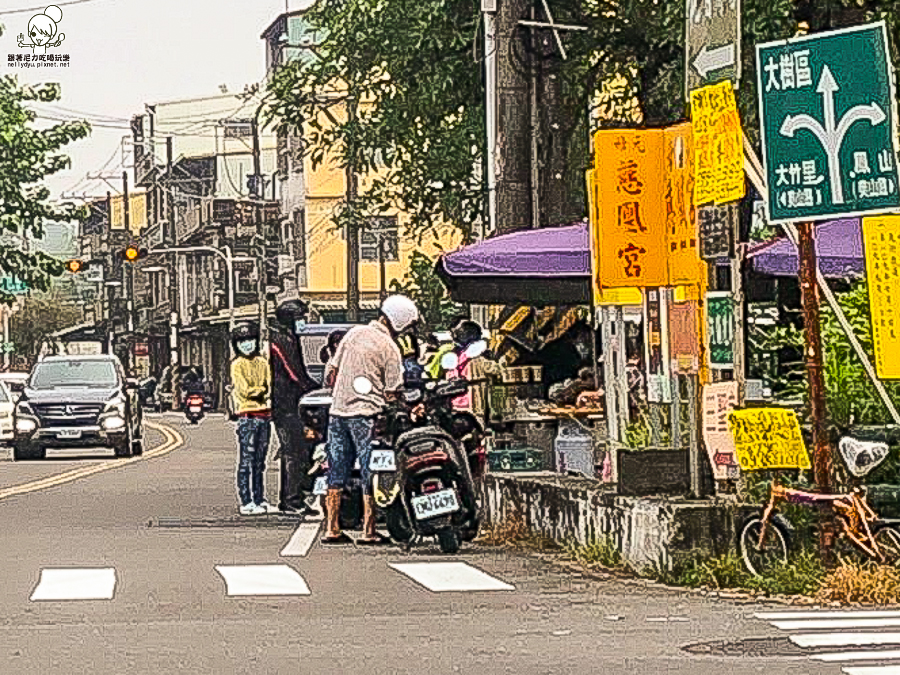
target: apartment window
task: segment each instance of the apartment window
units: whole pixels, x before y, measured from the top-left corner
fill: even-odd
[[[397,216],[381,217],[367,218],[365,227],[360,234],[360,260],[365,261],[379,261],[379,241],[382,241],[382,254],[384,260],[390,262],[399,260],[398,242],[399,236]]]
[[[256,278],[256,269],[254,263],[237,263],[235,266],[235,274],[237,278],[236,288],[238,293],[255,293],[257,289]]]

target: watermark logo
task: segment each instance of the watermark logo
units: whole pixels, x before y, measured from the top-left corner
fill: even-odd
[[[67,67],[71,61],[68,54],[59,55],[48,50],[59,47],[65,39],[65,34],[59,31],[59,25],[62,20],[62,11],[57,5],[50,5],[43,12],[32,16],[28,24],[27,34],[19,33],[17,40],[18,46],[23,49],[30,49],[32,54],[8,54],[8,67]]]

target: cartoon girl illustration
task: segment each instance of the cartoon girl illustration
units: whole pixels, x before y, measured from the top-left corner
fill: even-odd
[[[58,25],[62,18],[62,11],[58,6],[50,5],[45,9],[43,14],[34,15],[29,22],[28,29],[28,34],[33,42],[27,44],[23,35],[18,35],[18,47],[33,47],[33,54],[47,53],[47,47],[58,47],[65,38],[64,32],[57,35]]]

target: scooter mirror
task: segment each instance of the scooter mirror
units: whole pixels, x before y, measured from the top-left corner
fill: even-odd
[[[459,360],[457,355],[453,352],[448,352],[442,356],[441,361],[441,367],[445,370],[453,370],[457,368],[459,364]]]
[[[472,343],[466,350],[466,355],[469,359],[473,359],[484,354],[487,350],[488,346],[486,340],[479,340]]]
[[[361,395],[367,395],[371,393],[373,389],[373,384],[368,378],[362,376],[355,378],[352,385],[355,392]]]

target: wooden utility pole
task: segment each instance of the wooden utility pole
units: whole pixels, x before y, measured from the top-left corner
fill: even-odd
[[[254,223],[258,245],[257,254],[258,277],[257,292],[259,308],[259,324],[261,345],[268,341],[267,310],[266,290],[267,286],[266,257],[266,228],[262,218],[260,201],[264,198],[265,191],[262,182],[258,115],[259,109],[252,123],[252,131],[253,173],[251,196],[253,203]]]
[[[105,281],[109,279],[112,274],[104,274],[104,282],[102,299],[105,306],[104,316],[107,322],[108,337],[107,344],[107,354],[114,354],[113,346],[114,340],[112,309],[112,286],[106,286]],[[111,192],[107,190],[106,197],[106,237],[108,242],[111,235],[112,211],[112,201]],[[112,269],[108,270],[111,273]]]
[[[818,289],[816,283],[816,256],[813,223],[806,222],[799,225],[800,282],[805,334],[805,357],[809,386],[814,452],[813,462],[814,476],[818,491],[829,493],[832,467],[830,443],[827,437],[824,370],[821,334]],[[831,519],[823,511],[823,521],[819,529],[819,545],[822,556],[827,556],[833,541],[833,531]]]
[[[357,150],[355,140],[348,148],[348,152],[346,172],[346,208],[349,213],[346,236],[347,244],[347,322],[356,324],[359,320],[359,304],[360,300],[359,277],[360,234],[357,221],[356,204],[358,197]],[[352,134],[357,116],[357,103],[354,92],[351,86],[347,99],[347,118]]]
[[[173,409],[178,409],[180,376],[178,371],[179,359],[178,328],[179,320],[178,297],[178,284],[177,253],[171,253],[168,257],[169,326],[170,330],[169,342],[170,356],[170,375],[172,384],[173,404]],[[166,194],[167,216],[168,225],[163,232],[164,240],[167,246],[174,247],[177,240],[175,200],[175,184],[173,174],[174,167],[173,144],[173,139],[170,135],[166,140],[167,185]]]

